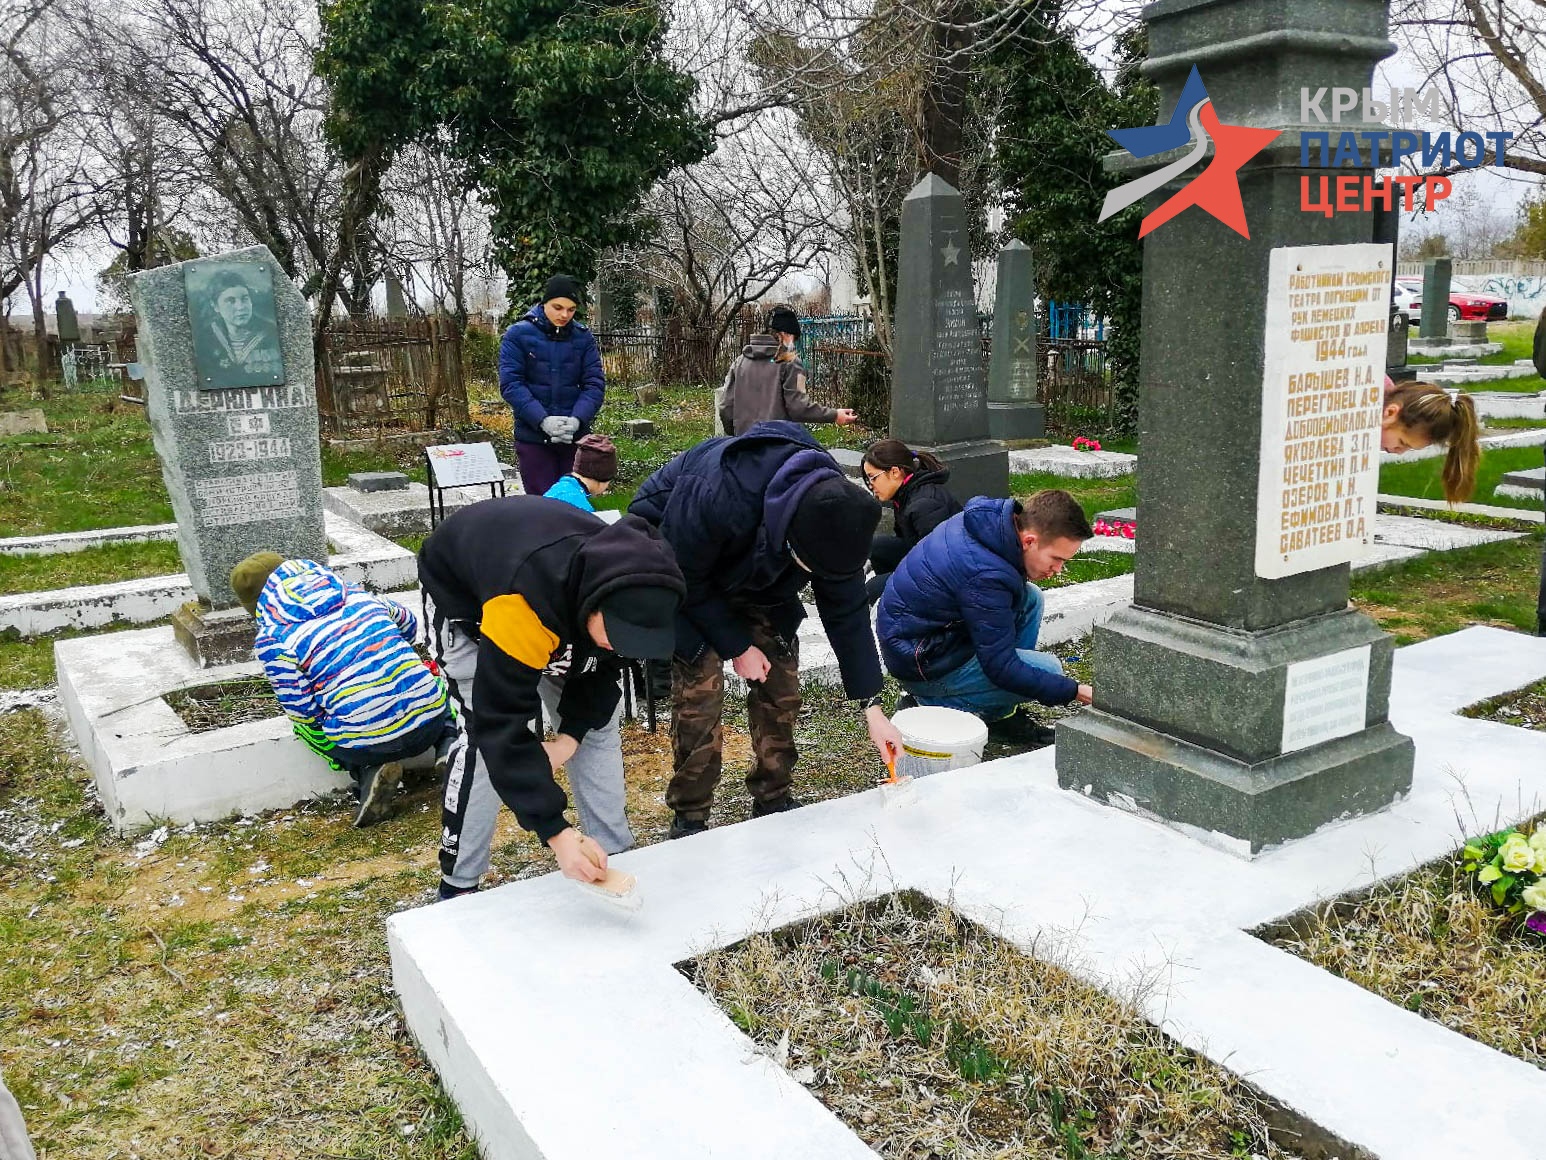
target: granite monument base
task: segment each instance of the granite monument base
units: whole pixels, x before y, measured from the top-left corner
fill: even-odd
[[[947,489],[963,503],[975,496],[1005,497],[1009,495],[1009,470],[1008,455],[1004,448],[991,441],[984,440],[939,445],[927,447],[950,471]]]
[[[256,629],[255,621],[241,607],[216,610],[208,608],[198,601],[189,601],[178,608],[171,618],[175,640],[200,669],[236,663],[251,659]]]
[[[1393,644],[1372,620],[1350,609],[1257,633],[1236,631],[1132,606],[1096,630],[1095,645],[1101,677],[1096,708],[1058,726],[1058,765],[1061,786],[1239,843],[1240,852],[1254,855],[1269,846],[1309,834],[1330,821],[1383,808],[1409,788],[1413,757],[1411,743],[1387,723]],[[1317,664],[1351,664],[1357,694],[1333,684],[1307,694],[1294,692],[1293,675]],[[1364,697],[1355,721],[1329,725],[1290,748],[1286,739],[1308,721],[1344,707],[1355,694]]]
[[[1017,440],[1040,439],[1045,437],[1045,406],[1040,404],[1000,403],[989,402],[988,406],[989,434],[994,440]]]

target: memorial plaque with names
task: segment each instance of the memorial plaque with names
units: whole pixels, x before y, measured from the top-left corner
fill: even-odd
[[[1366,726],[1371,647],[1365,646],[1287,665],[1281,748],[1286,753],[1362,731]]]
[[[1262,579],[1277,579],[1360,559],[1373,542],[1380,453],[1380,427],[1393,251],[1387,243],[1335,246],[1282,247],[1271,250],[1268,278],[1255,572]]]
[[[255,247],[214,259],[159,268],[131,277],[131,290],[139,325],[139,350],[145,378],[147,415],[177,521],[179,550],[196,594],[212,608],[235,604],[228,580],[232,567],[254,551],[271,550],[287,558],[328,559],[321,500],[321,471],[310,313],[302,296],[264,247]],[[247,356],[213,375],[204,359],[226,349],[215,339],[221,334]],[[219,315],[211,296],[225,296],[222,330],[212,329]],[[284,381],[249,382],[242,379],[284,377]]]
[[[503,471],[492,443],[481,443],[431,446],[424,449],[432,472],[434,485],[440,488],[495,484],[503,481]]]

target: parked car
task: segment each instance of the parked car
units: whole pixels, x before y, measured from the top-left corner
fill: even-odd
[[[1508,319],[1508,303],[1506,299],[1492,295],[1452,289],[1449,300],[1449,317],[1451,321],[1470,320],[1498,321]],[[1413,323],[1420,322],[1422,280],[1397,280],[1394,284],[1394,300],[1397,309],[1404,309]]]

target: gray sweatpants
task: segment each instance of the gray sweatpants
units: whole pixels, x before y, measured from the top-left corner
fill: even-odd
[[[0,1078],[0,1160],[35,1160],[35,1153],[29,1139],[19,1106]]]
[[[468,740],[468,730],[475,731],[476,709],[472,696],[479,645],[454,623],[435,618],[432,602],[426,601],[430,646],[468,727],[457,739],[449,756],[443,807],[443,823],[440,859],[443,878],[453,886],[464,888],[476,885],[489,867],[492,838],[502,804],[491,784],[483,757]],[[621,701],[606,727],[588,732],[566,767],[583,832],[594,839],[610,856],[634,845],[625,810],[626,796],[620,732]],[[562,729],[557,710],[563,687],[563,679],[544,675],[538,689],[548,719],[556,731]]]

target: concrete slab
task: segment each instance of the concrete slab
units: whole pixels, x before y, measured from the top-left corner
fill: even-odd
[[[1478,364],[1465,366],[1446,365],[1440,368],[1418,367],[1420,380],[1447,386],[1463,386],[1476,383],[1531,377],[1537,373],[1532,364],[1510,365],[1503,366]]]
[[[1394,515],[1380,513],[1375,518],[1375,544],[1413,548],[1428,551],[1445,551],[1509,539],[1519,538],[1523,533],[1457,524],[1418,517]]]
[[[1539,491],[1546,487],[1546,466],[1505,473],[1501,478],[1501,483],[1532,490]]]
[[[1546,419],[1546,394],[1519,394],[1504,392],[1472,392],[1471,397],[1479,415],[1484,418]]]
[[[117,544],[175,541],[176,535],[176,523],[154,525],[143,525],[18,537],[0,538],[0,555],[33,556],[69,553]]]
[[[1438,340],[1426,340],[1414,337],[1408,340],[1408,354],[1449,359],[1476,358],[1486,357],[1500,353],[1504,344],[1497,342],[1467,343],[1454,342],[1448,339]]]
[[[280,717],[194,734],[163,700],[168,692],[262,674],[255,661],[201,669],[174,640],[172,628],[162,627],[57,642],[54,649],[59,693],[72,733],[93,773],[110,823],[122,835],[166,821],[184,823],[289,806],[297,801],[347,787],[348,778],[333,771],[293,736],[287,719]]]
[[[323,488],[323,504],[326,511],[343,517],[380,536],[393,537],[427,534],[431,530],[429,508],[430,491],[426,485],[409,481],[405,487],[389,490],[361,491],[352,487]],[[488,485],[445,489],[446,514],[490,497]],[[518,475],[506,479],[506,495],[524,494]]]
[[[185,573],[121,582],[0,596],[0,631],[12,630],[25,638],[67,629],[90,629],[115,624],[143,624],[166,618],[195,595]],[[417,583],[416,558],[412,552],[333,513],[324,515],[327,538],[334,551],[328,563],[347,580],[375,591],[390,591]]]
[[[1456,810],[1477,830],[1539,810],[1546,781],[1546,734],[1452,716],[1456,709],[1546,677],[1546,640],[1480,627],[1396,652],[1391,719],[1418,744],[1412,794],[1380,814],[1339,823],[1247,862],[1153,822],[1057,789],[1052,749],[920,781],[911,805],[887,805],[870,792],[620,855],[615,864],[638,876],[644,909],[629,919],[592,907],[557,873],[390,918],[393,977],[410,1029],[490,1160],[733,1157],[744,1160],[873,1155],[803,1088],[764,1056],[672,964],[745,936],[902,887],[916,888],[984,923],[1030,953],[1051,948],[1084,979],[1125,998],[1144,980],[1143,1010],[1156,1024],[1323,1128],[1385,1160],[1541,1155],[1537,1113],[1546,1095],[1546,1072],[1491,1050],[1261,942],[1245,932],[1316,902],[1409,870],[1444,853],[1458,841]],[[1092,874],[1070,848],[1116,852],[1120,873]],[[585,1047],[569,1054],[546,1049],[556,1041]],[[694,1093],[692,1115],[681,1114],[682,1091]]]
[[[1050,473],[1075,478],[1114,478],[1136,471],[1137,456],[1125,453],[1104,451],[1080,451],[1068,446],[1050,446],[1036,449],[1015,450],[1008,452],[1010,471],[1015,474]]]

